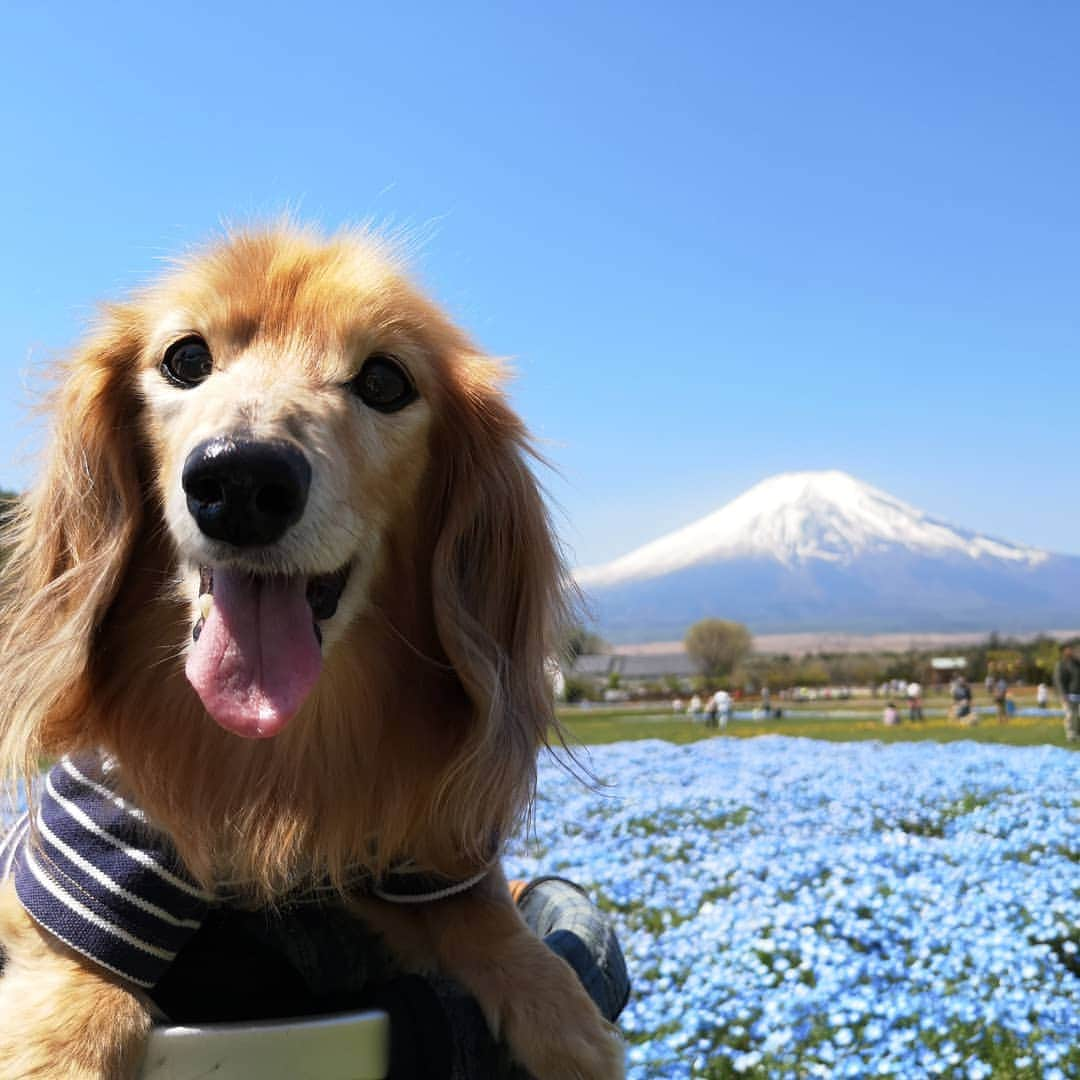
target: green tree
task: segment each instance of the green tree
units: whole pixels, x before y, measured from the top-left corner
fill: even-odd
[[[591,699],[594,695],[592,685],[589,680],[577,677],[571,676],[565,679],[564,696],[567,703],[575,703]]]
[[[684,639],[685,650],[702,675],[711,679],[727,675],[748,656],[752,647],[752,637],[749,630],[742,624],[720,619],[704,619],[691,626]]]
[[[1030,672],[1027,677],[1032,681],[1049,681],[1060,655],[1061,646],[1056,640],[1042,636],[1031,644],[1029,667]]]
[[[794,683],[799,686],[814,687],[814,688],[827,686],[830,681],[829,670],[823,661],[817,658],[806,657],[800,662],[794,672]]]
[[[988,670],[993,674],[1011,679],[1015,678],[1021,668],[1023,661],[1022,653],[1017,649],[1001,647],[987,650],[987,658]]]
[[[609,648],[608,644],[602,637],[588,630],[582,625],[578,624],[571,627],[565,633],[562,644],[562,652],[566,659],[572,661],[579,656],[607,652]]]

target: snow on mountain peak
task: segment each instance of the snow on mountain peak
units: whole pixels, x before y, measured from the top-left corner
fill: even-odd
[[[1046,561],[1047,554],[1037,549],[996,540],[946,524],[842,471],[788,472],[765,479],[718,510],[605,565],[579,569],[574,576],[582,587],[599,587],[659,576],[694,565],[738,557],[770,558],[788,566],[814,559],[845,565],[858,556],[900,548],[930,556],[966,556],[973,559],[990,558],[1033,565]]]

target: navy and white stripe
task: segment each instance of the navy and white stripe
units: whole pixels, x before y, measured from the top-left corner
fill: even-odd
[[[467,891],[479,884],[490,871],[486,866],[482,871],[466,879],[460,880],[429,873],[417,872],[402,868],[396,869],[372,885],[371,891],[376,897],[393,903],[404,904],[426,903],[448,898]]]
[[[110,783],[116,776],[109,760],[92,753],[62,759],[38,786],[35,805],[17,821],[0,844],[0,882],[13,875],[16,892],[26,912],[47,931],[90,960],[139,987],[150,988],[157,984],[181,949],[199,929],[210,906],[221,899],[198,888],[176,856],[166,834],[154,829],[141,810],[117,794]],[[355,881],[355,891],[397,903],[412,904],[436,901],[470,890],[487,876],[488,868],[464,880],[429,873],[405,861],[377,881],[361,870]],[[322,888],[288,898],[287,903],[321,902],[332,890]]]
[[[30,827],[30,816],[28,812],[22,814],[15,822],[0,843],[0,881],[4,881],[10,876],[13,864],[21,842]]]
[[[198,929],[214,897],[198,888],[176,858],[165,835],[148,826],[144,814],[109,788],[109,764],[96,755],[65,758],[46,775],[33,811],[18,822],[0,848],[0,877],[14,872],[15,889],[24,908],[43,928],[92,961],[140,987],[151,987],[158,981],[182,947]]]

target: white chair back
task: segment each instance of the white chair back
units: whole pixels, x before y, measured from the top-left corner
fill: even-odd
[[[389,1070],[389,1020],[384,1012],[370,1011],[277,1021],[204,1025],[196,1027],[161,1027],[153,1029],[138,1080],[194,1080],[211,1076],[229,1080],[381,1080]]]

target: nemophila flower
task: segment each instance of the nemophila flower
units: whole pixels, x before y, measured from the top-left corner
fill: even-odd
[[[590,790],[554,761],[543,765],[533,838],[513,844],[507,866],[514,877],[555,871],[582,882],[615,919],[636,988],[622,1024],[632,1043],[628,1069],[634,1080],[751,1073],[755,1076],[1013,1076],[1013,1060],[1026,1057],[1045,1078],[1055,1067],[1080,1076],[1077,1042],[1080,990],[1076,896],[1080,893],[1076,757],[1054,748],[1015,749],[972,744],[840,745],[767,736],[756,740],[715,740],[684,747],[658,742],[627,743],[592,750],[592,767],[611,787]]]

